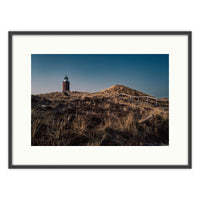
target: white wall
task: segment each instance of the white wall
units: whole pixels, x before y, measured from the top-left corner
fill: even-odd
[[[199,58],[200,48],[200,43],[199,8],[197,0],[186,1],[170,0],[166,1],[152,0],[129,1],[107,0],[96,1],[92,0],[78,0],[74,1],[60,0],[55,1],[45,0],[34,0],[29,1],[21,0],[16,1],[12,0],[3,0],[0,4],[1,9],[0,14],[0,88],[1,95],[0,102],[1,108],[0,155],[0,199],[28,199],[32,200],[57,199],[139,199],[157,200],[182,199],[196,199],[200,198],[199,189],[200,167],[200,161],[199,157],[200,147],[199,143],[200,139],[198,120],[200,92],[198,90],[200,82],[199,76],[200,68],[200,62]],[[7,95],[7,31],[10,30],[75,30],[119,30],[123,31],[146,30],[160,31],[171,30],[193,30],[193,108],[193,145],[193,170],[131,170],[8,170],[7,165],[7,104],[8,100]]]

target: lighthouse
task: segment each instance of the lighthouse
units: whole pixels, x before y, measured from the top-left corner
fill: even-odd
[[[63,82],[62,86],[63,84],[63,92],[71,90],[70,89],[70,83],[68,77],[65,75]]]

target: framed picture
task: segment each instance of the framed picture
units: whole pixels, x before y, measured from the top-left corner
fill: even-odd
[[[191,44],[192,32],[178,32],[9,32],[9,168],[191,168]]]

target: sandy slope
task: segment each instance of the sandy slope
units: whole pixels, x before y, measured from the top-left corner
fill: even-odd
[[[152,102],[138,101],[124,96],[116,95],[114,94],[124,93],[135,96],[139,95],[141,96],[146,94],[126,87],[121,85],[116,85],[105,90],[95,93],[73,92],[69,92],[66,94],[59,92],[54,92],[46,94],[36,95],[32,95],[32,145],[97,145],[107,145],[111,146],[116,145],[168,145],[168,121],[169,117],[168,106],[160,105],[156,106]],[[110,95],[104,94],[109,93]]]

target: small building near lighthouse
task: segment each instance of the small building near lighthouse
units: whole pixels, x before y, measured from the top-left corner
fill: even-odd
[[[62,87],[63,89],[62,88],[63,92],[68,91],[70,91],[70,85],[69,78],[65,75],[62,86],[64,87]]]

